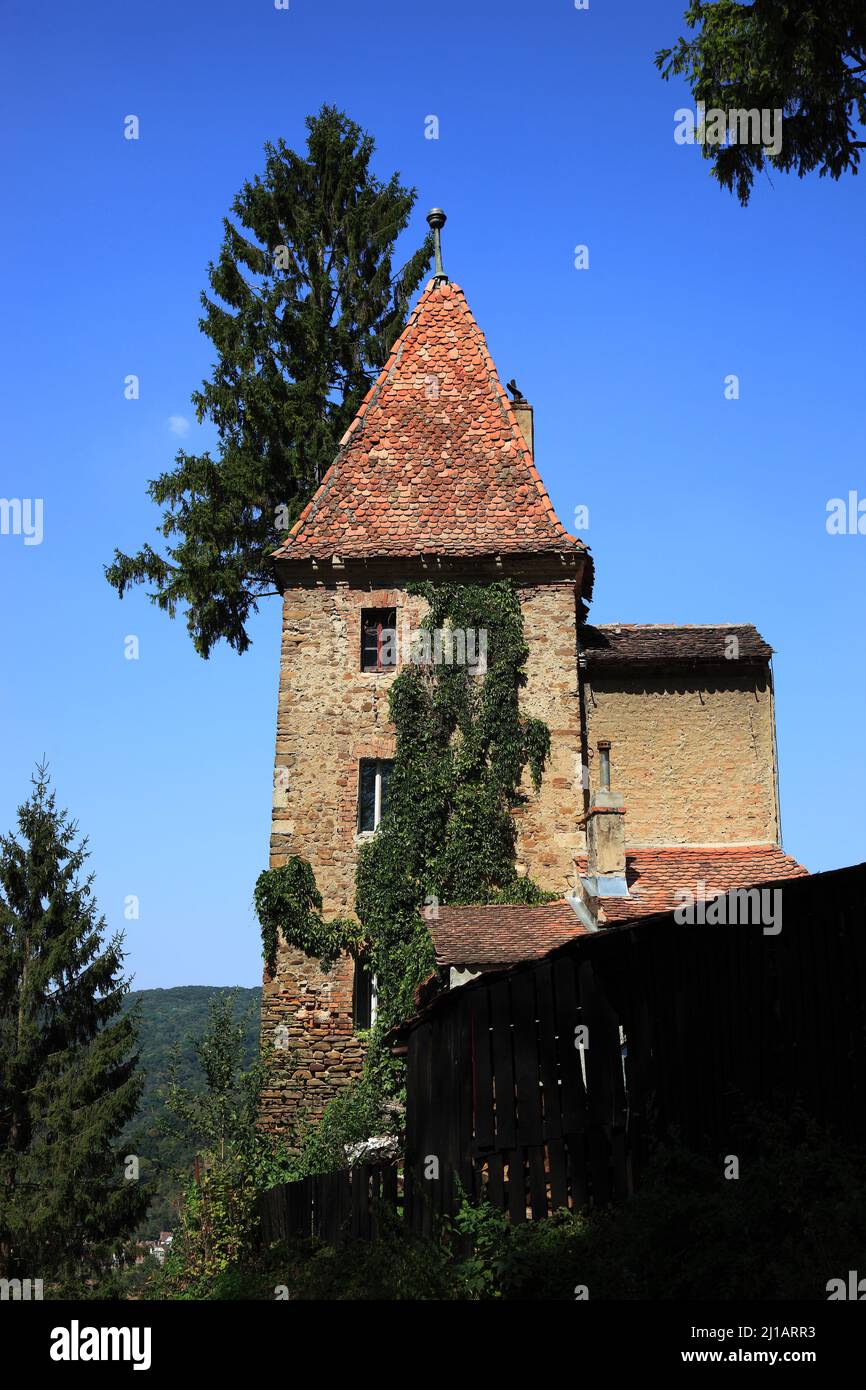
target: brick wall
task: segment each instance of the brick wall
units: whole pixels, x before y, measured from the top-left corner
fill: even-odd
[[[362,608],[397,607],[398,631],[406,620],[416,625],[426,605],[396,589],[359,590],[342,585],[287,589],[284,598],[270,861],[273,868],[297,854],[312,864],[326,916],[349,914],[353,908],[355,859],[360,839],[357,832],[358,761],[360,757],[393,757],[394,731],[388,720],[387,695],[395,674],[362,672],[360,666]],[[263,1098],[262,1125],[278,1131],[302,1114],[318,1118],[328,1097],[358,1073],[364,1055],[352,1026],[353,961],[347,956],[329,971],[280,941],[275,979],[263,981],[262,1049],[273,1049],[280,1027],[287,1030],[289,1049],[276,1048],[272,1087]]]
[[[593,786],[597,785],[596,744],[601,737],[612,740],[612,786],[626,798],[626,843],[633,845],[776,843],[778,839],[773,696],[768,673],[756,671],[641,676],[609,672],[595,678],[590,667],[585,696]]]
[[[352,1026],[353,962],[346,956],[324,973],[315,961],[281,943],[277,977],[264,980],[262,1006],[262,1046],[276,1057],[270,1085],[262,1094],[259,1123],[270,1132],[284,1132],[291,1122],[306,1116],[320,1117],[326,1099],[359,1071],[364,1054]]]
[[[520,697],[523,713],[543,719],[550,726],[551,754],[538,797],[533,790],[528,769],[521,788],[527,799],[516,813],[518,833],[518,871],[527,872],[544,888],[564,892],[570,886],[577,833],[576,822],[583,810],[580,776],[581,758],[581,723],[577,663],[577,625],[574,586],[565,583],[530,586],[520,590],[528,653],[526,686]]]

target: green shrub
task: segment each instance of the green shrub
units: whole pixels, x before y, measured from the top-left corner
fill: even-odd
[[[862,1154],[840,1143],[796,1111],[789,1117],[751,1118],[730,1145],[740,1159],[740,1178],[725,1179],[723,1155],[713,1160],[693,1154],[674,1140],[657,1151],[637,1195],[626,1203],[585,1213],[560,1212],[544,1221],[511,1226],[496,1213],[485,1214],[464,1205],[454,1223],[459,1230],[475,1235],[473,1252],[461,1266],[479,1296],[512,1299],[574,1299],[577,1285],[586,1285],[590,1299],[825,1299],[827,1280],[862,1264],[866,1235],[866,1192]]]
[[[789,1117],[755,1117],[741,1127],[729,1147],[740,1159],[740,1177],[726,1180],[724,1159],[696,1155],[672,1138],[655,1152],[638,1193],[626,1203],[577,1213],[561,1211],[544,1220],[511,1225],[503,1213],[486,1203],[462,1202],[453,1220],[444,1223],[435,1240],[413,1236],[387,1207],[379,1211],[379,1238],[374,1241],[349,1241],[335,1248],[303,1241],[254,1255],[247,1188],[210,1221],[206,1243],[200,1201],[191,1208],[183,1245],[166,1260],[162,1296],[188,1298],[274,1299],[278,1287],[292,1300],[575,1300],[577,1286],[586,1286],[590,1300],[670,1299],[825,1300],[827,1281],[862,1265],[866,1236],[866,1190],[863,1155],[794,1111]],[[174,1265],[183,1255],[184,1280],[174,1278]]]

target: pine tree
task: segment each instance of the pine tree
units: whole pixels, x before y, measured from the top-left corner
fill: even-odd
[[[703,141],[701,155],[711,162],[711,173],[726,190],[735,191],[742,205],[748,205],[755,177],[766,166],[803,176],[814,170],[835,180],[859,170],[866,113],[866,12],[863,0],[787,0],[783,5],[777,0],[690,0],[684,18],[694,37],[680,37],[675,46],[658,52],[654,61],[665,79],[685,75],[695,101],[727,113],[740,112],[744,122],[749,112],[784,113],[777,123],[778,147],[765,147],[755,133],[742,135],[737,121],[737,140],[721,144]]]
[[[0,836],[0,1274],[46,1279],[77,1269],[99,1267],[108,1252],[141,1218],[148,1199],[139,1182],[127,1179],[122,1156],[111,1147],[137,1108],[143,1078],[137,1069],[135,1016],[120,1012],[129,983],[121,974],[121,936],[105,939],[105,924],[93,898],[92,875],[80,878],[88,849],[65,811],[59,811],[44,764],[33,778],[33,794],[18,810],[18,834]]]
[[[197,651],[205,658],[220,638],[241,653],[249,646],[247,619],[274,584],[268,555],[285,536],[335,456],[339,442],[404,325],[409,301],[421,281],[433,249],[428,237],[396,276],[392,266],[396,238],[407,226],[417,193],[401,184],[396,173],[384,184],[370,170],[375,141],[342,113],[328,106],[308,121],[307,157],[292,152],[283,141],[265,146],[265,172],[244,185],[231,207],[238,225],[226,218],[220,257],[207,271],[214,298],[201,294],[205,313],[199,324],[218,352],[212,376],[192,398],[198,420],[211,419],[219,433],[218,457],[177,453],[176,467],[148,484],[152,501],[164,508],[160,531],[170,542],[164,556],[147,544],[134,557],[117,550],[105,576],[121,597],[132,584],[151,583],[150,599],[171,616],[185,603],[188,628]]]

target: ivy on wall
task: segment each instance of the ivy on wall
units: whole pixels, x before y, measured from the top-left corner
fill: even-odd
[[[441,904],[548,901],[556,897],[517,872],[514,810],[522,798],[521,785],[525,768],[537,793],[551,744],[546,723],[522,714],[519,701],[528,656],[519,594],[508,580],[483,585],[417,583],[406,587],[430,606],[422,626],[432,633],[447,628],[486,634],[486,670],[446,662],[408,663],[391,683],[388,712],[396,731],[395,759],[389,780],[387,810],[377,834],[360,848],[356,872],[356,922],[322,920],[322,903],[310,865],[297,858],[260,876],[254,891],[268,969],[274,974],[279,930],[288,942],[326,963],[336,960],[342,951],[364,952],[378,983],[378,1014],[361,1086],[375,1079],[377,1089],[393,1089],[395,1069],[387,1063],[381,1042],[389,1029],[413,1012],[415,990],[435,970],[435,953],[423,912]],[[345,1099],[339,1096],[331,1104],[345,1109]]]
[[[285,865],[261,873],[254,888],[254,905],[262,930],[263,956],[270,977],[276,975],[279,934],[281,930],[286,941],[318,960],[325,970],[336,961],[343,952],[357,953],[363,946],[358,923],[351,919],[338,918],[327,920],[321,916],[322,901],[311,865],[299,856],[292,856]]]
[[[389,713],[396,730],[395,758],[389,781],[387,813],[378,834],[360,850],[356,875],[356,911],[370,945],[370,960],[379,982],[379,1017],[385,1030],[412,1013],[414,990],[435,966],[433,947],[422,910],[425,903],[462,904],[496,901],[544,901],[547,895],[516,873],[514,807],[519,803],[522,773],[527,764],[537,791],[551,742],[545,723],[521,715],[518,694],[525,682],[526,647],[519,596],[508,580],[486,585],[415,583],[408,591],[424,598],[430,607],[422,625],[432,632],[446,627],[487,634],[487,670],[479,675],[467,664],[408,664],[399,672],[390,690]]]

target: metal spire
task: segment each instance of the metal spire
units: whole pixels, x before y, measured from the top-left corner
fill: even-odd
[[[435,264],[434,278],[437,282],[448,281],[443,269],[441,250],[441,229],[447,220],[445,212],[439,208],[434,208],[429,211],[426,219],[433,232]]]

